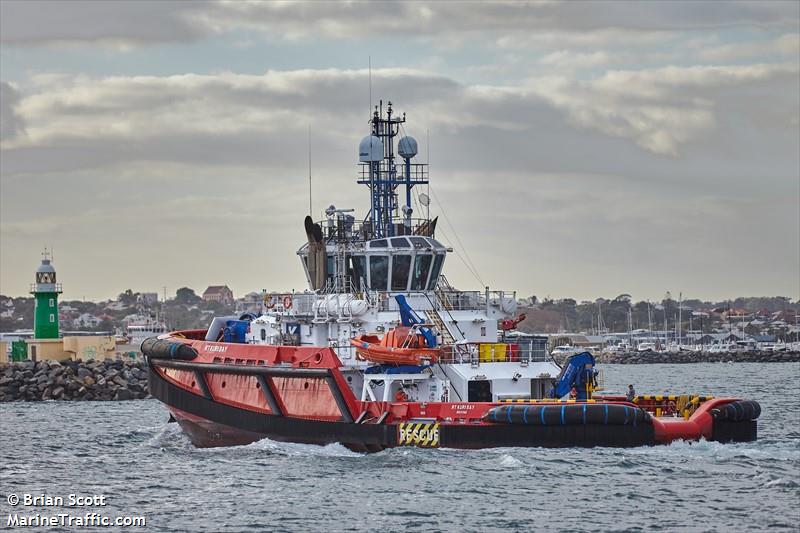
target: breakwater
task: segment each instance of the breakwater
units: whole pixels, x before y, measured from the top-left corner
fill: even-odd
[[[149,398],[146,363],[116,360],[97,361],[91,360],[86,362],[78,361],[24,361],[0,365],[0,402],[17,401],[68,400],[81,401],[116,401]]]
[[[767,352],[755,351],[733,352],[686,351],[674,352],[657,352],[648,350],[639,352],[605,353],[596,354],[596,360],[600,363],[627,364],[681,364],[719,362],[772,362],[777,363],[800,362],[800,352]]]

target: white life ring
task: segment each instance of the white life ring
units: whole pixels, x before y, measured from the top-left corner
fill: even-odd
[[[283,305],[284,309],[290,309],[292,306],[292,298],[290,295],[286,295],[283,299]]]

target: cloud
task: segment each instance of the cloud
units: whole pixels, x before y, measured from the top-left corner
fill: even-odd
[[[772,40],[762,41],[739,42],[716,46],[712,46],[699,51],[697,56],[701,61],[722,62],[739,61],[759,56],[785,56],[791,58],[795,61],[800,61],[800,34],[794,33],[782,35]]]
[[[596,129],[610,135],[632,139],[640,146],[656,154],[676,156],[681,146],[713,129],[716,124],[714,108],[714,90],[724,87],[760,82],[783,77],[789,82],[797,77],[798,69],[796,65],[757,64],[759,65],[714,67],[706,66],[679,67],[675,66],[637,70],[609,70],[597,79],[583,80],[561,76],[534,78],[528,82],[531,91],[565,112],[573,123],[584,128]]]
[[[19,133],[24,133],[25,127],[24,121],[19,115],[16,108],[20,100],[20,94],[8,83],[4,82],[0,82],[0,141],[15,138]]]
[[[613,38],[613,34],[648,36],[653,33],[750,25],[768,28],[795,28],[800,17],[796,2],[715,2],[711,1],[634,3],[626,1],[606,2],[510,1],[476,2],[318,2],[168,1],[155,2],[119,1],[108,3],[81,0],[29,2],[6,0],[0,4],[2,42],[21,46],[63,42],[138,45],[156,42],[185,42],[215,35],[251,31],[276,39],[292,40],[315,39],[358,39],[375,36],[418,36],[440,43],[450,42],[463,43],[470,36],[498,35],[504,45],[523,42],[526,36],[545,34],[583,39]]]
[[[209,8],[210,4],[201,0],[194,1],[162,0],[156,2],[125,0],[110,2],[100,2],[92,0],[38,0],[34,1],[16,0],[4,0],[0,5],[0,40],[5,44],[17,46],[70,43],[102,43],[118,46],[140,45],[157,42],[182,42],[191,41],[209,35],[209,29],[192,24],[192,14],[200,10]]]
[[[594,52],[584,53],[576,52],[568,50],[559,50],[546,55],[539,60],[541,64],[561,69],[569,69],[591,67],[604,66],[612,62],[612,58],[608,52],[604,50],[599,50]]]

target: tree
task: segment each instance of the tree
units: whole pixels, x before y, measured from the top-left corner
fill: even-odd
[[[136,305],[138,299],[139,293],[135,293],[130,289],[128,289],[122,293],[118,294],[118,301],[124,304],[129,307],[132,307]]]
[[[203,299],[197,296],[193,289],[186,287],[182,287],[176,291],[176,297],[175,299],[177,303],[188,304],[193,304],[198,302]]]

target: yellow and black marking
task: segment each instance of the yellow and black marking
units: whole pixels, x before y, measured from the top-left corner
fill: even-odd
[[[696,398],[700,401],[706,401],[714,398],[710,396],[679,395],[640,395],[635,398],[635,400],[661,401],[665,400],[676,401],[683,397]]]
[[[422,423],[408,422],[408,423],[398,423],[398,445],[405,446],[434,447],[438,447],[440,442],[440,423]]]

